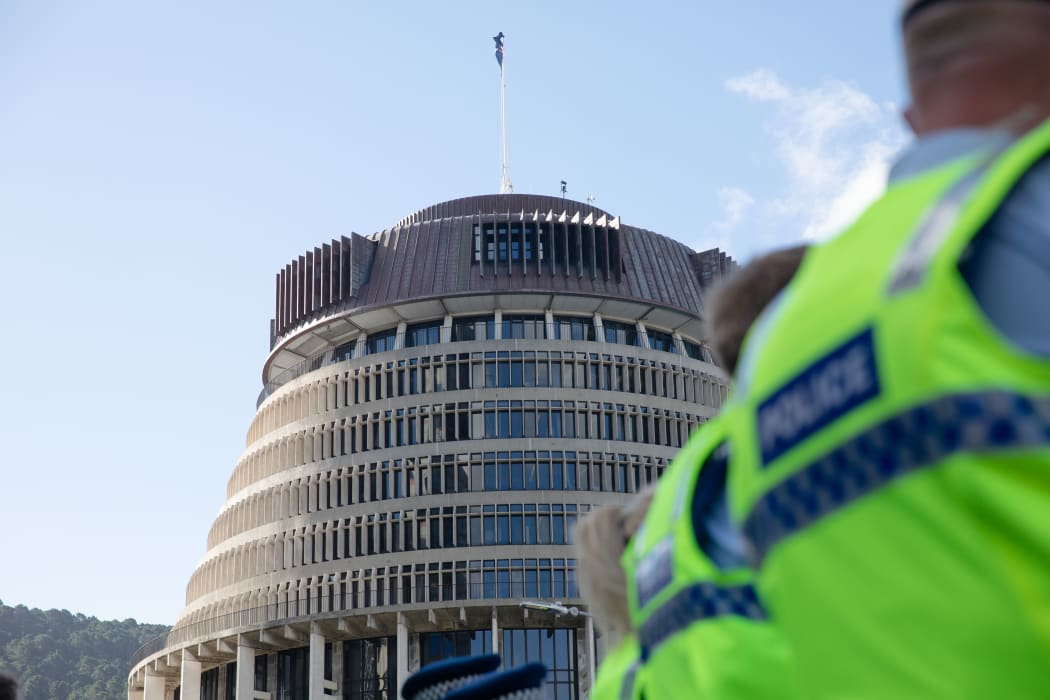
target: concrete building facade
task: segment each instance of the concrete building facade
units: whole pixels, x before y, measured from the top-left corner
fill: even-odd
[[[362,700],[395,698],[406,676],[426,663],[454,655],[498,651],[511,666],[533,659],[547,663],[550,698],[586,698],[599,646],[576,583],[571,535],[575,521],[595,507],[624,501],[660,474],[695,427],[718,410],[727,384],[702,341],[702,287],[733,266],[719,251],[700,253],[658,234],[628,225],[598,208],[564,199],[523,195],[490,195],[455,200],[421,210],[381,233],[341,237],[298,256],[276,275],[270,353],[263,366],[263,387],[245,449],[228,482],[227,500],[208,534],[207,551],[187,584],[186,605],[172,631],[137,651],[129,677],[129,698],[350,698]],[[523,600],[556,602],[582,611],[575,615],[523,609]]]

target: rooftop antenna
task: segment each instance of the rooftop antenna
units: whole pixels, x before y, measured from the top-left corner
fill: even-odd
[[[596,199],[596,197],[592,194],[593,195],[588,195],[586,199],[589,205],[594,206]]]
[[[500,104],[501,126],[501,174],[499,194],[513,193],[513,187],[509,175],[505,95],[506,88],[505,73],[504,34],[500,31],[493,39],[495,43],[495,56],[500,68]]]
[[[563,200],[566,196],[567,192],[567,182],[564,180],[560,180],[560,190]]]

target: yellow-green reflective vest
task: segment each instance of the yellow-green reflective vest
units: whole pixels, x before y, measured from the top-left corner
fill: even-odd
[[[666,698],[794,698],[786,645],[770,624],[752,586],[752,572],[738,566],[724,572],[714,565],[697,542],[692,519],[694,493],[699,476],[705,472],[716,483],[724,483],[726,450],[724,414],[698,429],[662,476],[642,527],[626,548],[623,561],[628,582],[628,597],[633,622],[639,639],[645,681],[644,696],[651,700]]]
[[[631,635],[626,637],[615,647],[607,652],[597,671],[594,686],[589,696],[591,700],[639,700],[641,696],[642,678],[640,674],[639,647],[637,637]]]
[[[732,512],[754,547],[759,590],[789,644],[805,695],[814,698],[927,698],[1050,697],[1050,362],[1010,346],[985,319],[958,271],[959,258],[1020,177],[1050,149],[1050,122],[999,151],[973,154],[894,185],[846,233],[810,252],[792,283],[751,330],[740,366],[733,416],[730,485]]]

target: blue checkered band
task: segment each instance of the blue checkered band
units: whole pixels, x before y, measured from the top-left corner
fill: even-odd
[[[1050,445],[1050,396],[1029,396],[1000,391],[949,395],[911,408],[889,418],[860,434],[788,477],[762,496],[746,519],[743,528],[760,563],[778,542],[812,525],[822,518],[916,470],[936,465],[959,453],[980,454]]]
[[[756,620],[765,620],[766,614],[758,599],[755,589],[750,585],[721,587],[709,582],[700,582],[692,585],[680,591],[652,614],[641,626],[638,633],[643,661],[647,660],[652,652],[661,644],[674,635],[698,621],[725,616],[735,616]]]

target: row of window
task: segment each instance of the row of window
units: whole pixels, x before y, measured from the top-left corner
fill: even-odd
[[[618,229],[586,222],[522,221],[518,222],[497,222],[473,224],[472,261],[484,270],[510,274],[516,262],[524,272],[530,269],[536,272],[546,269],[552,274],[589,274],[591,278],[620,279],[622,267]]]
[[[399,346],[409,348],[453,342],[520,339],[594,341],[600,336],[592,317],[555,316],[549,325],[544,314],[502,314],[498,324],[494,315],[485,315],[454,318],[450,327],[445,329],[443,320],[439,319],[407,325],[402,342],[398,343],[398,330],[394,328],[369,334],[364,342],[364,353],[370,355],[394,350]],[[642,343],[637,324],[606,319],[602,323],[604,342],[640,347]],[[671,333],[647,327],[648,348],[670,353],[679,353],[679,349]],[[701,345],[683,339],[683,348],[687,356],[699,360],[709,360]],[[356,357],[357,339],[338,347],[334,352],[339,361]]]
[[[212,558],[196,569],[186,589],[194,597],[232,584],[239,580],[294,568],[370,555],[449,548],[509,545],[556,545],[571,544],[571,536],[579,515],[588,511],[591,506],[584,504],[492,504],[405,510],[388,513],[376,513],[323,522],[251,542]]]
[[[596,341],[600,336],[591,317],[555,316],[549,325],[543,314],[506,314],[497,325],[495,315],[488,315],[454,318],[451,327],[445,328],[442,319],[408,325],[403,335],[399,335],[397,327],[367,335],[361,351],[356,339],[339,346],[333,350],[309,359],[286,371],[277,379],[267,384],[260,398],[260,402],[282,384],[296,377],[327,365],[358,357],[393,351],[399,347],[411,348],[436,345],[441,343],[492,340],[499,338],[506,340],[524,339],[578,341]],[[650,349],[671,353],[683,352],[693,359],[709,362],[713,359],[703,346],[682,338],[681,350],[670,333],[651,328],[646,328],[647,345]],[[636,324],[604,319],[602,337],[606,343],[639,346],[643,345]]]
[[[322,454],[303,455],[303,463],[334,457],[399,447],[468,440],[532,438],[565,438],[637,442],[677,448],[683,445],[694,428],[704,420],[704,416],[665,409],[651,409],[645,406],[579,401],[512,401],[463,402],[404,408],[349,416],[330,425],[331,451],[326,454],[323,436],[320,446]]]
[[[453,602],[471,600],[538,598],[553,599],[579,598],[575,572],[576,559],[550,558],[529,558],[525,559],[494,559],[418,564],[400,567],[381,567],[352,573],[349,581],[331,586],[347,609],[370,608],[415,603]]]
[[[715,377],[681,367],[649,360],[595,353],[577,353],[553,351],[490,351],[490,352],[415,358],[359,368],[348,373],[342,404],[346,405],[435,392],[495,388],[572,388],[632,393],[702,403],[711,398],[710,388],[723,385]]]
[[[572,558],[487,559],[428,562],[336,572],[330,574],[278,584],[274,592],[257,591],[271,602],[255,608],[219,614],[222,604],[200,609],[172,631],[177,636],[181,628],[194,635],[212,622],[229,627],[242,619],[246,625],[346,610],[350,611],[414,603],[431,603],[479,600],[535,598],[557,599],[580,598],[576,576],[576,560]],[[187,598],[192,602],[198,595],[192,594]]]
[[[588,507],[574,504],[492,504],[494,505],[453,506],[357,516],[334,523],[328,528],[315,528],[313,533],[303,535],[286,554],[292,566],[371,555],[448,548],[506,545],[559,545],[572,544],[572,535],[580,511],[585,513]]]
[[[286,469],[331,459],[402,447],[492,439],[571,439],[637,443],[678,449],[686,443],[693,430],[708,419],[702,415],[635,405],[576,401],[515,401],[460,402],[383,411],[349,416],[286,436],[278,442],[257,449],[242,459],[230,481],[231,493],[258,480]]]
[[[505,451],[384,460],[337,468],[276,486],[242,501],[220,514],[209,533],[208,546],[212,547],[232,536],[267,523],[350,505],[437,494],[504,491],[575,491],[636,492],[659,477],[668,461],[660,458],[625,454],[566,451]]]
[[[381,400],[439,392],[485,389],[521,388],[567,388],[640,394],[719,407],[726,391],[724,382],[716,377],[694,369],[652,360],[599,353],[549,351],[491,351],[419,357],[356,368],[327,379],[326,383],[301,390],[266,408],[254,421],[252,439],[283,424],[335,409]]]

